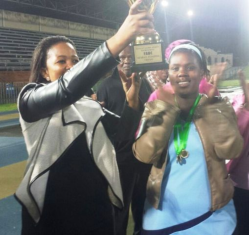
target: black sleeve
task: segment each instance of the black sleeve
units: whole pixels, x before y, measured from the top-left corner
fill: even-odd
[[[103,76],[114,67],[117,65],[117,61],[111,55],[105,43],[104,43],[89,55],[83,59],[74,66],[58,80],[46,85],[37,85],[31,89],[30,87],[24,88],[25,92],[21,92],[19,96],[19,110],[23,119],[28,122],[33,122],[51,115],[57,111],[66,107],[72,104],[84,96],[89,89]]]

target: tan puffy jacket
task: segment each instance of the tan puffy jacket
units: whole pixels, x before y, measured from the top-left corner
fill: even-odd
[[[196,108],[193,118],[194,123],[200,136],[204,150],[206,161],[211,194],[211,206],[210,210],[214,211],[221,208],[229,202],[233,195],[233,185],[228,175],[225,164],[225,160],[238,157],[243,147],[243,140],[238,129],[236,115],[230,103],[224,99],[216,98],[215,102],[210,103],[206,96],[202,96],[201,100]],[[161,185],[167,161],[168,142],[172,133],[174,124],[181,110],[177,107],[159,100],[156,100],[145,104],[145,110],[142,117],[137,139],[133,146],[133,151],[136,158],[145,163],[153,164],[147,185],[147,200],[156,208],[158,208],[161,192]]]

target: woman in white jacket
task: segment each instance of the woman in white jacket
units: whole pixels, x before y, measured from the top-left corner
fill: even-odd
[[[140,83],[134,73],[129,81],[123,81],[127,102],[121,118],[103,109],[99,103],[83,96],[101,77],[117,65],[116,57],[137,35],[154,33],[152,16],[145,12],[141,12],[137,10],[142,1],[138,0],[131,8],[128,16],[117,33],[84,59],[79,61],[75,47],[72,41],[65,37],[59,36],[45,38],[38,45],[34,52],[31,74],[31,83],[24,87],[19,96],[18,103],[20,114],[20,120],[29,156],[26,172],[23,180],[16,193],[16,197],[23,206],[22,231],[23,235],[35,234],[50,235],[104,234],[109,235],[115,234],[115,228],[112,214],[115,206],[123,208],[122,193],[114,148],[111,142],[113,138],[122,140],[130,137],[135,131],[136,127],[134,119],[139,120],[139,110],[138,92]]]

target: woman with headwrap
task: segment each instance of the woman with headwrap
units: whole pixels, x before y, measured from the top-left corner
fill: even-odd
[[[176,45],[169,55],[169,77],[171,88],[158,90],[156,97],[150,99],[150,102],[146,103],[136,141],[133,146],[133,150],[137,159],[148,164],[153,164],[147,187],[147,196],[143,224],[143,235],[164,235],[168,234],[187,235],[219,235],[232,234],[236,224],[236,216],[232,198],[234,189],[226,169],[225,160],[238,157],[243,147],[243,140],[237,127],[236,115],[231,104],[226,100],[215,96],[215,86],[209,93],[209,97],[199,93],[199,85],[202,79],[208,72],[204,54],[194,43]]]

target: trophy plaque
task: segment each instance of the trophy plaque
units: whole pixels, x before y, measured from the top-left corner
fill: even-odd
[[[167,67],[164,56],[164,51],[163,42],[160,36],[158,33],[151,35],[142,35],[138,36],[132,44],[133,59],[131,71],[134,72],[152,71],[157,70],[166,69]],[[159,1],[160,0],[143,0],[139,7],[140,12],[141,11],[147,11],[153,14]],[[130,6],[137,0],[128,0],[128,5]]]

